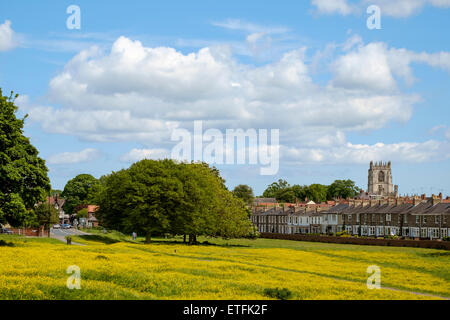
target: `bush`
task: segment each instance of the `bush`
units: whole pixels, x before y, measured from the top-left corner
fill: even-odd
[[[6,246],[10,247],[14,247],[14,244],[11,242],[7,242],[4,240],[0,240],[0,247],[4,247]]]
[[[291,298],[292,297],[292,293],[289,289],[285,288],[279,289],[281,288],[267,288],[265,289],[264,290],[264,295],[269,297],[271,298],[275,298],[281,300],[287,300]]]
[[[448,237],[443,237],[442,240],[445,241],[450,241],[450,237],[446,236]]]

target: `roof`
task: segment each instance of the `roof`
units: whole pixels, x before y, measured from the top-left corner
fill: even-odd
[[[424,215],[428,214],[432,215],[441,214],[445,214],[450,213],[450,203],[439,203],[434,205],[430,202],[421,202],[415,206],[411,203],[390,204],[388,203],[362,206],[364,205],[360,204],[355,206],[353,206],[346,204],[339,204],[330,208],[329,210],[320,212],[323,214],[329,213],[356,214],[373,214],[383,214],[404,213],[408,213],[414,215]]]
[[[266,203],[277,203],[277,200],[274,198],[254,198],[253,203],[257,204]]]

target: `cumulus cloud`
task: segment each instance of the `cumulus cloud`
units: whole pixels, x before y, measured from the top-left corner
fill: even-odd
[[[361,38],[353,37],[342,49],[342,53],[332,64],[333,77],[328,85],[320,85],[312,79],[306,57],[306,47],[287,52],[277,61],[258,66],[243,64],[237,61],[228,47],[213,47],[186,54],[167,47],[150,48],[125,37],[121,37],[114,42],[110,51],[105,52],[96,47],[84,50],[67,63],[63,70],[51,80],[48,95],[60,108],[28,106],[26,110],[32,120],[39,121],[46,131],[77,136],[81,139],[92,141],[127,141],[138,142],[153,149],[134,150],[121,158],[125,162],[145,156],[154,157],[160,151],[169,149],[171,132],[176,128],[190,128],[195,120],[203,120],[205,129],[216,128],[224,132],[228,128],[280,129],[280,142],[287,150],[308,149],[317,155],[317,159],[329,156],[320,148],[348,148],[345,136],[347,132],[365,132],[382,128],[392,121],[405,122],[410,119],[414,105],[421,97],[402,93],[396,84],[395,75],[406,78],[412,76],[409,63],[420,61],[445,68],[445,53],[438,56],[418,54],[410,51],[391,48],[382,43],[363,44]],[[410,57],[402,67],[396,66],[395,56]],[[420,144],[410,150],[416,151],[429,145]]]
[[[120,160],[123,162],[134,162],[139,161],[145,159],[151,159],[156,160],[161,159],[170,158],[170,153],[168,150],[164,149],[135,149],[137,148],[133,149],[127,153],[121,156]]]
[[[65,152],[53,155],[49,157],[48,162],[50,164],[54,164],[56,165],[61,164],[73,164],[92,161],[96,159],[100,156],[100,152],[95,149],[89,148],[83,150],[79,152]]]
[[[415,80],[411,65],[414,63],[421,63],[450,72],[450,53],[446,52],[428,53],[424,52],[418,53],[402,48],[389,48],[385,43],[379,42],[375,42],[364,45],[359,37],[352,37],[344,44],[343,49],[345,51],[356,45],[356,48],[338,58],[332,65],[332,69],[336,75],[333,81],[333,85],[349,88],[355,88],[385,91],[393,91],[397,90],[397,83],[394,76],[403,79],[407,85],[411,85]]]
[[[364,12],[369,5],[376,5],[380,7],[382,15],[385,15],[397,18],[404,18],[418,13],[427,5],[443,9],[450,8],[450,0],[398,0],[394,1],[390,0],[362,0],[354,2],[351,2],[347,0],[312,0],[311,4],[315,7],[317,12],[321,14],[338,14],[342,15],[357,14]]]
[[[318,163],[335,164],[346,164],[351,163],[364,164],[373,160],[378,161],[388,159],[396,162],[417,163],[445,160],[450,159],[450,143],[432,140],[424,142],[405,142],[389,144],[377,143],[372,145],[348,143],[330,148],[313,148],[309,149],[285,148],[284,153],[287,161],[298,164]]]
[[[2,24],[0,26],[0,51],[7,51],[15,48],[18,44],[17,36],[15,32],[14,32],[11,27],[11,23],[8,19]]]

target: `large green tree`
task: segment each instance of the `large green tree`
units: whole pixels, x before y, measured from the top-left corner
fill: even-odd
[[[357,195],[358,195],[361,189],[360,188],[356,186],[354,181],[347,179],[349,180],[335,180],[328,188],[328,197],[329,199],[338,198],[353,198]]]
[[[306,188],[305,193],[307,198],[314,201],[314,202],[319,203],[327,200],[328,190],[328,186],[320,184],[312,184]]]
[[[143,160],[134,164],[128,169],[113,173],[106,178],[98,196],[100,209],[96,214],[104,226],[127,232],[134,231],[145,234],[148,243],[153,235],[164,233],[169,233],[189,236],[190,243],[195,242],[198,235],[230,237],[239,237],[251,234],[252,228],[244,202],[236,197],[226,189],[224,181],[219,175],[218,170],[203,163],[178,163],[171,160]]]
[[[47,202],[48,203],[42,203],[37,206],[35,210],[36,220],[37,221],[36,225],[39,226],[43,226],[47,228],[47,230],[49,230],[53,224],[58,223],[59,221],[59,214],[58,210]]]
[[[25,137],[23,133],[24,122],[27,116],[21,119],[17,118],[18,107],[13,103],[17,95],[13,97],[13,92],[9,97],[3,96],[0,88],[0,223],[8,223],[14,226],[21,226],[27,219],[28,209],[33,209],[35,204],[44,200],[50,189],[50,182],[47,174],[48,170],[43,159],[38,156],[38,151],[30,142],[29,138]]]
[[[252,189],[251,187],[247,185],[242,184],[235,187],[232,192],[234,196],[235,196],[241,199],[247,204],[251,204],[254,198],[254,194]]]
[[[75,209],[78,205],[85,204],[94,200],[99,187],[101,183],[96,178],[89,174],[81,174],[67,182],[61,196],[65,198],[65,203],[63,207],[64,211],[68,214],[72,214],[76,213]]]
[[[280,202],[285,202],[292,203],[294,202],[296,197],[294,191],[290,185],[286,180],[279,179],[278,181],[273,183],[267,187],[267,188],[263,193],[263,197],[268,198],[275,198]]]

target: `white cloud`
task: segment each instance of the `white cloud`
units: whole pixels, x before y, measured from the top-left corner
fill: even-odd
[[[338,13],[336,14],[346,15],[351,14],[356,12],[356,7],[350,4],[345,0],[313,0],[311,1],[312,5],[316,7],[318,12],[322,14],[333,14]]]
[[[11,27],[11,23],[8,19],[2,24],[0,26],[0,51],[6,51],[14,49],[18,44],[17,36],[15,32],[14,32]]]
[[[450,140],[450,128],[446,130],[448,131],[445,132],[445,137],[448,139],[446,140]]]
[[[394,76],[401,78],[410,86],[415,80],[411,64],[414,63],[424,63],[437,68],[450,72],[450,52],[426,53],[427,52],[418,53],[402,48],[388,48],[386,44],[381,42],[370,43],[365,46],[359,37],[354,36],[347,41],[343,47],[344,52],[356,45],[356,49],[346,53],[335,60],[332,66],[335,76],[333,80],[333,84],[340,87],[349,88],[355,88],[384,91],[397,91],[397,84]]]
[[[365,132],[382,128],[392,121],[405,122],[410,119],[414,105],[421,97],[401,93],[393,76],[410,77],[409,64],[418,59],[413,52],[396,50],[381,43],[363,44],[361,38],[355,37],[342,47],[342,54],[333,64],[334,77],[327,86],[316,84],[310,75],[310,67],[307,63],[305,48],[287,52],[277,61],[260,66],[243,64],[234,59],[228,47],[203,48],[196,52],[184,54],[167,47],[150,48],[122,36],[113,45],[110,52],[104,52],[95,47],[82,51],[67,64],[62,72],[51,80],[49,96],[60,108],[24,106],[31,120],[39,121],[46,131],[77,136],[81,139],[92,141],[128,141],[137,142],[152,148],[145,151],[134,151],[122,159],[130,161],[143,155],[155,156],[149,150],[166,150],[174,143],[170,141],[172,129],[179,127],[189,128],[195,120],[203,120],[205,129],[216,128],[224,132],[228,128],[280,129],[280,143],[289,149],[309,149],[320,158],[326,159],[328,154],[314,148],[333,149],[348,144],[344,136],[348,132]],[[401,68],[395,64],[395,56],[411,57]],[[440,66],[446,66],[439,58],[426,56],[423,61],[435,61]]]
[[[341,87],[348,88],[370,89],[384,91],[395,91],[397,88],[396,82],[393,76],[388,62],[388,58],[386,52],[386,45],[383,43],[371,43],[366,46],[361,46],[356,50],[342,56],[335,61],[332,67],[335,74],[333,81],[334,85]]]
[[[254,33],[275,34],[280,34],[284,33],[289,32],[289,28],[282,26],[263,26],[255,24],[245,21],[237,19],[228,19],[228,20],[217,22],[213,22],[212,25],[223,28],[233,30],[244,31],[248,33]]]
[[[170,158],[170,153],[168,150],[164,149],[132,149],[131,151],[121,156],[120,160],[123,162],[134,162],[139,161],[145,159],[154,159],[154,160]]]
[[[100,152],[95,149],[90,148],[77,152],[65,152],[54,155],[49,157],[48,162],[50,164],[73,164],[92,161],[96,159],[100,156]]]
[[[429,134],[433,135],[434,134],[439,131],[446,128],[446,125],[437,125],[435,126],[429,130]]]
[[[450,143],[431,140],[420,143],[414,142],[405,142],[389,144],[377,143],[372,145],[362,144],[354,144],[348,143],[329,148],[311,148],[309,149],[285,148],[283,153],[286,157],[286,161],[293,163],[300,164],[322,163],[327,164],[348,164],[352,163],[359,164],[366,164],[373,160],[376,161],[389,159],[396,162],[419,163],[450,159]]]
[[[368,0],[361,0],[358,2],[352,2],[345,0],[311,0],[311,4],[315,7],[317,12],[321,14],[338,14],[342,15],[357,14],[364,12],[369,5],[375,5],[379,6],[381,10],[381,14],[397,18],[404,18],[419,13],[427,4],[437,8],[444,8],[442,9],[450,8],[450,0]]]

